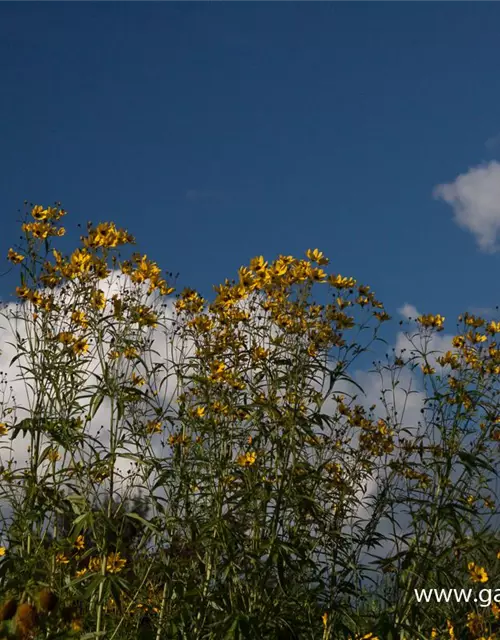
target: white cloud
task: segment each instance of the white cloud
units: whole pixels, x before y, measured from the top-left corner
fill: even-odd
[[[470,168],[467,172],[458,176],[453,182],[436,186],[433,194],[435,198],[444,200],[453,208],[455,222],[462,228],[471,232],[475,237],[480,249],[485,252],[493,253],[499,249],[497,242],[497,235],[500,230],[500,163],[493,161],[488,164]]]
[[[417,310],[415,306],[407,303],[405,303],[402,307],[397,310],[400,315],[406,319],[410,319],[414,320],[421,315]]]

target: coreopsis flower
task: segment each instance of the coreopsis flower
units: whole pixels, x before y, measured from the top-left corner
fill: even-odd
[[[18,264],[22,262],[25,258],[24,256],[16,252],[11,248],[10,248],[8,252],[8,260],[15,264]]]
[[[5,423],[0,423],[0,437],[1,435],[5,435],[8,433],[8,429]]]
[[[415,319],[422,327],[433,328],[437,329],[439,331],[445,327],[443,326],[445,318],[439,314],[435,315],[427,314],[429,315],[423,315]]]
[[[80,310],[76,310],[72,312],[71,317],[72,322],[73,322],[83,328],[86,328],[88,325],[88,321],[86,316],[84,312]]]
[[[80,339],[76,340],[72,346],[72,350],[75,355],[81,355],[89,351],[89,346],[88,341],[84,338],[78,338]]]
[[[60,332],[57,336],[57,340],[63,344],[67,346],[73,343],[75,339],[75,335],[71,332],[65,331],[64,332]]]
[[[55,463],[56,462],[61,459],[61,455],[59,453],[56,449],[52,449],[48,452],[47,457],[49,460],[50,461]]]
[[[348,289],[353,288],[356,284],[356,279],[344,277],[340,275],[333,276],[335,275],[330,275],[327,280],[329,284],[339,289],[343,289],[347,288]]]
[[[101,566],[102,562],[100,558],[96,557],[91,557],[89,560],[88,567],[89,571],[94,572],[98,572],[101,570]]]
[[[123,356],[127,359],[133,359],[137,357],[138,357],[138,355],[137,350],[133,347],[129,346],[125,348],[123,352]]]
[[[74,547],[78,550],[80,550],[84,549],[85,545],[85,539],[83,535],[78,535],[74,543]]]
[[[99,289],[91,293],[91,306],[97,309],[104,309],[106,305],[106,300],[105,295],[103,291]]]
[[[40,205],[35,205],[32,210],[31,214],[34,219],[38,221],[42,221],[46,220],[49,216],[49,212],[48,209],[44,209],[44,207]]]
[[[25,286],[20,286],[22,287],[16,287],[16,294],[22,299],[28,299],[28,298],[30,294],[31,293],[29,288]]]
[[[329,259],[325,257],[323,253],[317,249],[312,250],[310,248],[306,253],[307,258],[312,262],[314,262],[320,265],[326,265],[329,263]]]
[[[109,573],[117,573],[121,571],[127,563],[126,559],[120,557],[120,552],[115,553],[113,552],[108,555],[106,564],[106,568]]]
[[[243,454],[239,455],[236,461],[240,466],[247,467],[252,466],[255,462],[257,457],[255,452],[250,452]]]
[[[61,552],[56,555],[56,563],[59,564],[68,564],[69,562],[69,560],[67,556],[62,552]]]
[[[468,568],[471,580],[474,582],[484,583],[488,581],[488,574],[484,568],[477,565],[473,562],[468,562]]]
[[[146,425],[146,429],[147,433],[153,434],[156,433],[161,433],[162,427],[162,425],[160,421],[150,420]]]
[[[133,373],[131,379],[131,383],[136,386],[143,386],[146,382],[144,378],[135,373]]]

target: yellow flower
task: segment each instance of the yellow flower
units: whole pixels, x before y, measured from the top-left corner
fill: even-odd
[[[127,560],[120,557],[120,553],[115,553],[113,552],[108,555],[107,560],[106,568],[109,573],[117,573],[121,571],[126,564]]]
[[[484,583],[488,581],[488,575],[484,568],[476,565],[473,561],[468,563],[468,568],[470,575],[470,577],[473,582],[477,582]]]
[[[73,344],[72,349],[75,355],[81,355],[85,353],[89,350],[89,345],[86,339],[84,338],[80,338]]]
[[[429,314],[427,315],[423,315],[415,319],[422,327],[430,327],[435,328],[439,331],[445,327],[443,325],[445,318],[438,314],[436,316]]]
[[[16,294],[22,299],[26,299],[29,297],[30,293],[30,289],[25,286],[21,286],[23,287],[16,287]]]
[[[8,433],[8,429],[5,423],[0,423],[0,435],[5,435]]]
[[[327,265],[329,262],[328,258],[324,257],[323,253],[317,249],[312,250],[310,248],[306,253],[307,258],[312,262],[314,262],[320,265]]]
[[[132,384],[138,386],[142,386],[146,383],[145,379],[141,376],[140,376],[135,373],[133,373],[131,379]]]
[[[88,322],[86,316],[84,312],[80,310],[76,310],[72,312],[71,316],[71,320],[76,324],[77,324],[83,328],[85,328],[88,326]]]
[[[249,453],[242,454],[238,456],[237,460],[237,464],[238,464],[245,467],[252,466],[255,462],[257,457],[255,452],[247,452]]]
[[[82,622],[80,619],[73,619],[71,623],[71,627],[72,631],[76,631],[77,632],[82,631],[83,627]]]
[[[56,563],[59,564],[67,564],[69,563],[69,559],[67,557],[64,553],[61,552],[56,555]]]
[[[70,258],[70,262],[73,276],[80,275],[88,271],[89,271],[92,261],[91,255],[88,253],[87,249],[76,249]]]
[[[99,290],[94,291],[91,295],[91,305],[96,309],[104,309],[106,305],[106,300],[105,295],[103,291],[99,289]]]
[[[48,452],[47,457],[50,461],[55,463],[56,462],[61,459],[61,456],[56,449],[52,449]]]
[[[62,332],[57,335],[57,340],[63,344],[66,345],[70,345],[75,339],[75,337],[73,333],[65,331],[66,332]]]
[[[84,549],[85,545],[85,540],[83,535],[78,535],[74,543],[74,547],[79,550],[80,550]]]
[[[11,247],[8,252],[8,260],[15,264],[19,264],[20,263],[24,260],[24,256],[15,252]]]
[[[328,614],[329,613],[325,612],[322,617],[323,626],[326,628],[328,621]]]
[[[310,357],[315,357],[317,354],[317,347],[314,343],[310,343],[307,349],[307,352]]]
[[[146,424],[146,431],[151,434],[154,433],[161,433],[162,427],[162,426],[161,422],[152,420]]]
[[[43,208],[43,206],[39,205],[35,205],[32,210],[31,213],[32,216],[35,220],[40,221],[46,220],[49,216],[49,212],[48,210]]]
[[[99,572],[101,569],[101,559],[97,557],[91,557],[89,560],[88,567],[89,571],[94,572]]]
[[[87,572],[88,571],[87,568],[84,568],[75,572],[75,577],[78,578],[83,577]]]
[[[223,378],[226,366],[223,362],[215,361],[210,364],[211,374],[210,378],[213,380],[219,380]]]
[[[356,284],[356,280],[352,278],[349,278],[338,275],[337,276],[331,275],[328,279],[329,284],[339,289],[349,288],[353,288]]]
[[[427,364],[421,366],[424,375],[431,375],[435,373],[435,369],[429,365]]]
[[[477,638],[481,633],[483,629],[483,619],[477,612],[471,612],[467,614],[467,620],[466,626],[473,635]]]
[[[6,548],[2,546],[0,546],[0,557],[5,556],[6,552]]]

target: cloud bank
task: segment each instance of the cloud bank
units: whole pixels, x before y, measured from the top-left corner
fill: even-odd
[[[470,168],[466,173],[460,175],[452,182],[439,185],[435,187],[433,194],[436,199],[441,199],[452,207],[455,222],[462,228],[473,234],[481,251],[492,254],[498,250],[497,236],[500,230],[500,163],[495,160],[487,164]]]

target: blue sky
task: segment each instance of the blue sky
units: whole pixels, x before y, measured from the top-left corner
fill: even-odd
[[[470,307],[493,307],[499,303],[496,234],[500,224],[500,159],[500,43],[498,39],[499,3],[28,3],[0,2],[0,186],[1,220],[0,253],[5,254],[19,236],[17,210],[25,199],[47,205],[59,199],[69,211],[67,249],[78,239],[78,222],[113,220],[137,236],[140,248],[166,269],[180,273],[180,284],[197,288],[205,294],[257,254],[272,260],[279,253],[302,255],[307,248],[320,247],[331,259],[331,269],[370,285],[392,315],[407,302],[423,313],[441,313],[451,320]],[[17,281],[10,275],[0,279],[0,296],[7,299]],[[448,201],[432,196],[437,186],[447,184],[440,192]]]

